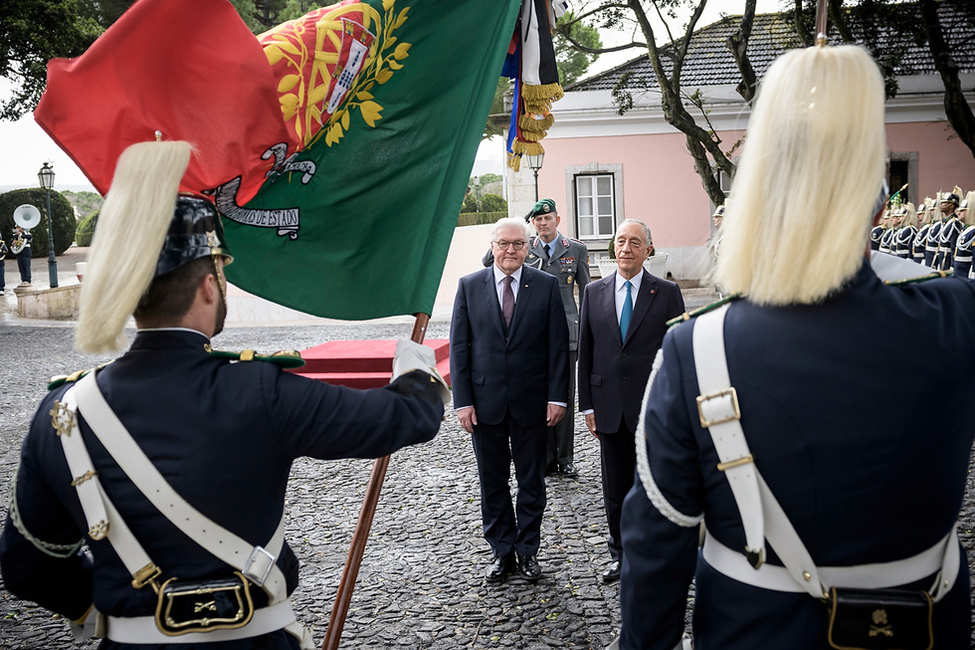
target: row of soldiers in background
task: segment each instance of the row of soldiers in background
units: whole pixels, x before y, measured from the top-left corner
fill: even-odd
[[[965,199],[961,201],[962,191],[957,185],[952,191],[935,199],[927,198],[916,209],[912,203],[900,203],[896,193],[881,220],[871,231],[871,249],[914,261],[940,271],[952,270],[957,275],[964,277],[975,277],[972,273],[973,249],[975,242],[975,191],[969,192]]]

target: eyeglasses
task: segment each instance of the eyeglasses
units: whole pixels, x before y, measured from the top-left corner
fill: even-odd
[[[505,241],[494,241],[498,248],[502,250],[506,250],[509,246],[515,251],[519,251],[525,246],[527,242],[523,240],[508,242],[510,241]]]

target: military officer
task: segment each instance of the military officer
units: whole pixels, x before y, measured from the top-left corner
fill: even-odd
[[[883,216],[884,229],[878,249],[880,253],[893,254],[893,249],[894,235],[897,227],[900,205],[887,210]]]
[[[0,543],[0,567],[6,589],[107,637],[100,648],[162,648],[174,642],[186,649],[218,645],[229,650],[314,648],[309,636],[296,621],[289,599],[298,582],[298,560],[284,538],[284,500],[291,463],[302,455],[321,459],[381,457],[402,447],[432,439],[440,426],[446,387],[429,371],[434,359],[407,342],[394,362],[395,380],[385,388],[360,391],[333,386],[281,371],[302,363],[297,353],[261,356],[211,351],[211,338],[221,330],[226,312],[224,266],[230,262],[216,209],[208,198],[176,194],[191,153],[187,142],[152,142],[133,145],[122,154],[101,214],[82,289],[76,346],[81,352],[108,352],[126,343],[123,327],[133,313],[139,329],[129,351],[105,367],[59,380],[39,408],[25,440]]]
[[[574,412],[577,351],[579,328],[579,308],[574,294],[577,287],[580,302],[586,286],[591,278],[589,266],[588,249],[584,243],[564,236],[557,230],[561,220],[554,199],[546,198],[536,202],[527,216],[534,227],[538,236],[531,239],[529,251],[525,264],[553,275],[558,279],[569,332],[569,371],[570,381],[568,403],[565,417],[548,431],[547,474],[557,473],[570,479],[579,475],[574,463]],[[484,266],[491,266],[495,261],[489,250],[483,260]]]

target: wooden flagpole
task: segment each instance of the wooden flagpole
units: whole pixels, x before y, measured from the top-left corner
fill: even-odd
[[[386,456],[376,460],[372,469],[358,520],[354,532],[342,576],[339,584],[321,650],[337,650],[351,600],[354,587],[384,480],[390,457]],[[415,343],[422,343],[429,323],[429,314],[417,314],[411,338]]]
[[[826,33],[827,35],[827,18],[828,0],[818,0],[817,9],[816,34],[815,41],[817,46],[825,46],[827,43]]]

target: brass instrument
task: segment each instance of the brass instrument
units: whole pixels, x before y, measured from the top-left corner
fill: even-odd
[[[13,214],[13,218],[16,224],[21,227],[24,231],[28,231],[38,225],[40,221],[40,212],[35,206],[28,204],[24,204],[17,207]],[[27,242],[21,233],[16,233],[10,244],[10,250],[13,255],[18,255],[25,247]]]

